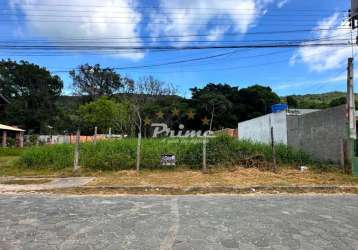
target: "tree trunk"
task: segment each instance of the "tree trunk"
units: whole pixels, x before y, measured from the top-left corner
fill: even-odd
[[[214,116],[215,108],[214,105],[212,111],[211,116],[209,130],[211,133],[212,127]]]

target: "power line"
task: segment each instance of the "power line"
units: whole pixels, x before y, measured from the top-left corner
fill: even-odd
[[[230,13],[230,17],[237,16],[262,17],[260,16],[271,17],[322,17],[322,14],[304,14],[300,13],[278,14],[271,13],[271,9],[269,13],[256,14],[238,13]],[[63,13],[61,14],[68,13],[88,13],[92,14],[97,12],[86,10],[80,10],[64,9],[60,10],[56,9],[50,10],[52,9],[41,9],[35,8],[37,9],[28,9],[32,14],[48,12]],[[12,9],[2,9],[7,13],[0,13],[0,15],[10,15],[21,16],[32,15],[27,13],[23,14],[16,12]],[[156,13],[157,16],[164,16],[181,14],[182,12],[176,11],[178,12],[165,12],[161,11]],[[125,17],[128,17],[128,14],[134,15],[138,15],[132,11],[125,11],[117,10],[112,14],[125,14]],[[212,16],[214,12],[196,12],[187,14],[194,14],[197,16]],[[138,14],[147,14],[146,12],[142,12]],[[26,11],[26,9],[21,8],[21,9]],[[149,11],[148,14],[152,14]],[[344,16],[347,17],[349,16]]]
[[[255,43],[272,42],[293,42],[316,41],[328,41],[332,42],[345,41],[349,40],[349,38],[343,38],[331,39],[332,37],[343,36],[342,34],[334,36],[325,38],[315,39],[289,39],[285,40],[275,39],[251,40],[222,40],[220,41],[216,40],[210,41],[212,40],[162,40],[157,42],[166,43],[205,43],[209,44],[216,43],[243,43],[241,44],[257,42]],[[130,41],[111,41],[113,42],[105,41],[98,41],[98,39],[95,39],[84,42],[78,43],[77,44],[88,44],[86,43],[95,44],[126,44]],[[38,45],[42,43],[59,45],[68,44],[74,44],[70,41],[60,40],[55,41],[36,41]],[[3,44],[22,44],[27,45],[35,42],[13,41],[14,42],[4,41],[0,41],[0,46]],[[141,43],[139,42],[133,42],[136,43]]]
[[[174,38],[179,38],[202,37],[210,37],[210,34],[189,34],[187,35],[168,35],[150,36],[146,36],[124,37],[96,37],[92,38],[88,37],[76,37],[66,38],[65,40],[71,41],[88,40],[92,41],[93,40],[122,40],[139,39],[143,40],[144,39],[151,39]],[[241,36],[246,35],[244,36],[255,35],[265,35],[269,34],[274,35],[286,34],[295,33],[318,32],[325,31],[346,30],[350,30],[350,28],[314,28],[312,29],[289,30],[277,30],[252,32],[248,32],[243,34],[239,33],[228,33],[224,34],[225,37],[236,36]],[[16,40],[17,41],[22,41],[31,42],[42,41],[38,39],[27,39],[25,40]],[[10,40],[4,42],[14,42],[15,40]],[[47,40],[41,40],[44,41],[49,41]]]
[[[141,20],[131,22],[129,21],[125,22],[115,21],[117,22],[111,21],[102,21],[80,20],[62,20],[40,19],[34,19],[26,18],[28,19],[14,20],[4,19],[0,19],[0,23],[11,23],[15,22],[24,23],[28,22],[47,23],[75,23],[98,24],[137,24],[141,22]],[[311,27],[317,25],[317,22],[309,23],[305,23],[301,21],[296,21],[297,23],[289,23],[290,27]],[[186,24],[194,26],[204,26],[209,24],[209,21],[200,23],[198,22],[192,22],[188,21],[186,22],[175,22],[178,24]],[[236,25],[233,21],[229,22],[210,22],[210,25],[218,26],[231,25]],[[272,26],[287,26],[288,22],[263,22],[266,24]],[[156,24],[161,25],[165,25],[165,22],[149,22],[149,24],[156,25]],[[319,27],[325,27],[330,29],[331,25],[322,25]],[[251,24],[258,22],[254,20]]]
[[[235,54],[242,51],[232,51],[230,52],[224,53],[217,55],[205,57],[194,58],[183,60],[176,61],[172,62],[166,62],[158,64],[145,65],[121,67],[115,67],[111,69],[118,70],[130,70],[150,68],[162,66],[167,66],[184,63],[196,61],[200,61],[205,60],[212,59],[223,56],[233,54]],[[250,56],[240,57],[240,60],[245,59],[272,56],[270,55],[282,54],[290,52],[291,51],[274,51],[274,52],[255,55]],[[208,70],[192,71],[186,71],[189,72],[197,72],[208,71],[225,69],[226,70],[236,69],[239,68],[235,66],[236,67],[222,68],[217,68]],[[59,73],[63,73],[67,72],[73,68],[69,69],[65,69],[53,71],[54,72]],[[307,57],[312,57],[317,55],[320,53],[315,53],[310,55]],[[282,60],[278,61],[274,61],[274,63],[282,62],[282,61]],[[239,67],[240,68],[245,68],[248,66],[243,66],[245,67]],[[190,67],[194,67],[191,64]],[[285,59],[284,61],[288,61]],[[250,65],[247,67],[251,67]]]
[[[236,54],[241,52],[243,51],[232,51],[224,53],[218,54],[211,56],[201,57],[175,61],[159,63],[155,64],[144,65],[132,66],[122,67],[118,67],[112,68],[116,70],[138,69],[151,68],[165,66],[180,64],[184,63],[201,61],[206,60],[213,59],[224,56]],[[274,52],[268,53],[257,55],[242,57],[239,59],[258,58],[256,57],[268,56],[278,54],[286,53],[287,52],[278,51]],[[66,72],[71,69],[60,71],[55,71],[58,72]]]
[[[104,7],[109,8],[113,8],[117,7],[123,9],[157,9],[161,9],[162,7],[161,5],[149,5],[145,6],[135,5],[117,5],[113,4],[105,5],[91,5],[85,4],[87,5],[75,4],[50,4],[42,3],[41,5],[37,4],[25,3],[21,3],[21,7],[28,6],[33,6],[37,8],[42,7],[77,7],[84,8],[82,7],[89,8],[100,8]],[[163,8],[167,9],[178,10],[228,10],[232,11],[234,10],[251,11],[255,9],[251,8],[226,8],[204,7],[172,7],[166,6]],[[324,9],[297,9],[293,10],[285,10],[285,12],[332,12],[332,10]],[[336,12],[345,12],[348,10],[336,10]]]
[[[212,49],[225,49],[248,48],[257,48],[255,49],[264,48],[286,48],[309,47],[344,47],[348,45],[348,43],[304,43],[306,44],[296,43],[271,44],[262,44],[234,45],[193,45],[177,47],[175,46],[97,46],[93,46],[89,45],[87,46],[83,45],[79,46],[73,45],[68,46],[62,45],[54,46],[56,45],[23,45],[19,46],[15,45],[1,45],[0,49],[19,50],[32,50],[36,49],[47,50],[55,49],[76,50],[159,50],[189,50]]]
[[[40,14],[34,14],[6,13],[0,13],[0,16],[23,17],[39,17],[62,18],[80,18],[103,19],[137,19],[137,15],[133,15],[133,17],[127,16],[129,15],[123,16],[117,16],[118,12],[107,13],[113,16],[107,16],[109,15],[104,16],[82,15],[72,15]],[[285,15],[291,17],[290,19],[277,19],[283,17],[282,15],[270,16],[272,15],[251,15],[247,14],[244,16],[248,16],[251,18],[233,18],[236,20],[252,20],[252,17],[258,17],[273,18],[273,20],[282,21],[292,21],[292,17],[298,17],[302,18],[302,15]],[[184,20],[188,19],[184,17],[161,16],[157,17],[150,17],[151,20]],[[218,16],[212,17],[211,15],[205,18],[203,17],[196,17],[196,19],[205,19],[212,18],[218,20],[233,20],[232,15],[227,16]],[[321,15],[313,15],[315,16],[309,15],[310,16],[305,15],[305,17],[321,17]],[[348,16],[345,16],[341,18],[348,18]],[[298,21],[300,20],[295,20]]]

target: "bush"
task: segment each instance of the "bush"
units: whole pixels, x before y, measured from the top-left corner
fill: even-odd
[[[106,141],[100,141],[95,144],[91,143],[83,143],[80,147],[80,165],[87,168],[97,170],[111,170],[134,169],[136,160],[136,148],[137,138]],[[142,140],[142,147],[141,168],[156,168],[160,167],[160,156],[163,154],[172,154],[176,156],[178,166],[200,167],[202,163],[202,139],[198,138],[177,138],[155,139],[151,138]],[[254,143],[224,136],[208,139],[207,148],[207,161],[209,165],[238,164],[242,159],[253,156],[260,155],[267,161],[271,161],[272,157],[272,151],[269,145]],[[74,145],[49,145],[47,146],[39,146],[26,149],[20,157],[20,162],[27,167],[44,167],[63,168],[72,166],[74,153]],[[278,163],[303,164],[308,163],[309,157],[301,152],[291,149],[284,145],[276,145],[277,159]]]
[[[25,149],[21,155],[19,161],[22,165],[33,168],[50,167],[59,169],[71,166],[73,164],[74,154],[74,149],[73,145],[61,144],[63,145],[54,145],[36,146]]]

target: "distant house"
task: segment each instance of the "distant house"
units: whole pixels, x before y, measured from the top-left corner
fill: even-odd
[[[0,124],[1,142],[2,147],[7,147],[7,143],[8,133],[11,133],[15,135],[16,145],[17,146],[22,148],[24,144],[24,134],[25,130],[20,129],[20,128],[8,126],[9,125]]]
[[[345,149],[348,138],[347,127],[346,105],[343,105],[322,110],[286,110],[277,113],[273,113],[240,123],[238,126],[239,138],[264,143],[271,143],[271,126],[273,129],[274,141],[277,143],[285,144],[297,149],[299,149],[311,155],[314,159],[336,163],[343,166],[345,159]]]

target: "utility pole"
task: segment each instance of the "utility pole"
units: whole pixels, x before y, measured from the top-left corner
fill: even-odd
[[[349,133],[349,139],[356,139],[356,129],[355,108],[354,87],[354,83],[353,62],[353,58],[348,58],[348,62],[347,81],[347,101],[348,113]]]
[[[353,174],[355,173],[354,161],[355,153],[356,131],[356,124],[355,109],[354,86],[353,62],[353,58],[348,58],[347,83],[347,112],[348,128],[347,126],[348,132],[347,144],[346,151],[347,149],[346,156],[347,170],[352,170]]]
[[[354,59],[353,40],[352,43],[352,57],[348,59],[347,82],[347,108],[348,128],[347,149],[346,147],[347,164],[350,170],[352,170],[353,175],[358,175],[358,167],[357,163],[358,163],[356,156],[356,141],[357,137],[356,132],[356,124],[355,105],[354,82],[354,70],[353,63]],[[350,24],[352,30],[357,29],[358,11],[358,0],[351,0],[351,8],[349,12]],[[358,36],[357,38],[357,44],[358,42]]]
[[[356,22],[358,19],[358,0],[351,0],[351,10],[349,11],[349,15],[351,24],[351,28],[353,29],[357,28],[357,22]]]

